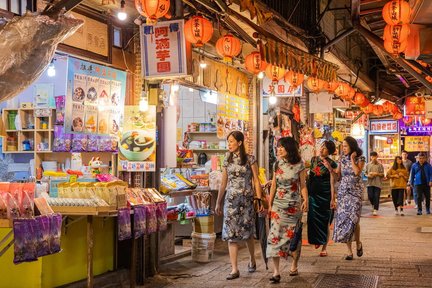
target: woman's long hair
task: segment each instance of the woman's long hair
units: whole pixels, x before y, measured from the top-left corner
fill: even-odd
[[[349,155],[351,156],[352,153],[356,152],[358,157],[362,156],[363,152],[361,148],[360,148],[356,139],[350,136],[348,136],[343,140],[346,141],[349,147],[350,147],[350,151]]]
[[[301,157],[299,149],[299,146],[296,140],[292,137],[282,137],[278,142],[278,147],[281,146],[286,150],[287,154],[286,158],[289,163],[292,164],[296,164],[300,162],[301,161]]]
[[[399,164],[397,162],[398,159],[402,160],[402,157],[400,156],[396,156],[394,160],[394,162],[392,166],[393,171],[394,170],[401,169],[405,169],[405,165],[404,167],[403,163]]]
[[[238,142],[242,142],[242,143],[239,147],[239,153],[240,161],[240,165],[245,165],[247,162],[247,156],[245,148],[244,135],[242,132],[238,131],[233,131],[228,134],[227,139],[231,136]],[[228,163],[232,163],[234,154],[230,152],[229,156],[228,157]]]

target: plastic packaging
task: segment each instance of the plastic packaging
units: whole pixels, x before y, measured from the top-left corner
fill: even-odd
[[[130,212],[129,208],[122,208],[118,210],[118,240],[121,241],[132,238],[131,237],[131,229]]]
[[[134,206],[134,235],[135,239],[139,238],[147,233],[146,228],[146,210],[144,206],[138,205],[139,206]]]

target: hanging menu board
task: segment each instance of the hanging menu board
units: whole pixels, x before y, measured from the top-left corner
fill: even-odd
[[[217,113],[218,120],[217,123],[217,136],[221,139],[225,139],[230,132],[236,130],[240,131],[244,133],[248,131],[249,121],[249,100],[241,97],[220,94],[218,98]]]
[[[405,150],[409,152],[428,152],[429,150],[429,136],[408,136],[406,137],[405,138]]]
[[[66,133],[92,134],[99,135],[117,135],[119,131],[119,125],[123,111],[126,88],[126,73],[122,71],[104,66],[70,57],[68,61],[68,86],[66,99],[65,128]]]

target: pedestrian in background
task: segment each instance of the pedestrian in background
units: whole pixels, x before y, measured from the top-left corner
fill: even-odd
[[[403,202],[405,190],[408,179],[408,172],[402,162],[402,157],[396,155],[393,165],[387,173],[387,178],[390,178],[391,194],[395,209],[395,214],[398,215],[404,216],[403,206]]]
[[[277,147],[278,160],[275,164],[274,171],[270,193],[270,213],[271,225],[268,235],[266,257],[272,258],[274,268],[273,275],[270,279],[270,283],[279,283],[281,278],[279,267],[280,257],[287,259],[291,255],[293,259],[289,275],[294,276],[298,275],[298,263],[300,256],[302,241],[301,242],[302,224],[301,220],[303,212],[307,212],[308,208],[308,192],[306,186],[306,174],[305,165],[301,158],[299,150],[298,143],[291,137],[284,137],[279,140]]]
[[[426,214],[430,214],[430,187],[432,184],[432,166],[426,162],[426,155],[423,153],[418,153],[418,162],[414,163],[412,166],[410,174],[410,185],[413,186],[416,191],[417,195],[417,204],[418,206],[417,215],[422,215],[422,206],[423,197],[425,197]]]
[[[355,237],[357,252],[357,256],[360,257],[363,255],[363,246],[360,240],[360,220],[362,204],[362,195],[364,188],[362,180],[362,173],[365,163],[365,159],[362,155],[362,151],[357,142],[352,136],[347,136],[342,145],[342,153],[337,170],[337,173],[341,178],[337,193],[337,199],[334,230],[333,238],[335,242],[346,243],[348,252],[345,258],[347,260],[353,260],[352,243],[353,237]]]
[[[373,215],[376,216],[379,209],[380,195],[381,194],[382,180],[384,176],[384,168],[382,164],[378,160],[378,156],[377,152],[370,152],[370,162],[366,166],[366,170],[365,174],[367,177],[367,188],[368,198],[370,202],[373,207]]]
[[[408,152],[404,150],[403,150],[401,154],[402,158],[402,162],[405,168],[408,172],[408,174],[410,173],[412,165],[413,164],[411,160],[408,159]],[[405,198],[405,204],[407,205],[411,204],[411,193],[412,187],[410,186],[408,181],[407,181],[404,198]],[[415,198],[413,194],[413,198],[416,204],[416,196]]]

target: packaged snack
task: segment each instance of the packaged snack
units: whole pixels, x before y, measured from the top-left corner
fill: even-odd
[[[32,219],[14,219],[13,223],[14,239],[14,258],[13,262],[16,264],[24,262],[28,262],[37,260],[36,245],[36,235],[34,229],[36,225],[36,220]]]
[[[91,135],[88,136],[88,140],[87,151],[89,152],[93,152],[98,151],[98,146],[99,136]]]
[[[167,203],[165,202],[158,202],[160,203],[156,203],[156,209],[157,227],[158,231],[163,231],[167,229]]]
[[[157,232],[158,226],[158,224],[156,214],[156,205],[154,204],[148,204],[144,206],[146,210],[146,228],[147,234],[149,234]]]
[[[36,187],[36,183],[32,182],[28,183],[25,183],[22,185],[20,209],[22,217],[32,217],[34,214],[34,199]]]
[[[98,151],[104,152],[108,152],[111,151],[111,140],[110,136],[100,136],[98,140]]]
[[[0,195],[0,219],[7,219],[8,217],[8,211],[6,203],[4,200],[2,195]]]
[[[7,197],[4,197],[4,199],[6,203],[8,211],[8,218],[11,219],[15,219],[20,217],[19,207],[14,198],[14,197],[9,193],[4,195]]]
[[[34,202],[38,209],[41,215],[48,215],[54,213],[52,209],[48,204],[46,198],[41,197],[39,198],[35,198]]]
[[[57,253],[61,251],[60,240],[61,236],[62,220],[62,215],[58,213],[54,213],[56,214],[49,215],[50,221],[50,250],[50,254],[52,254]]]
[[[110,150],[107,151],[116,152],[118,151],[118,137],[114,136],[111,136],[110,139]]]
[[[132,238],[131,237],[131,229],[130,212],[129,208],[123,208],[118,210],[118,240],[120,241],[128,239]]]
[[[77,199],[82,198],[80,194],[80,183],[76,182],[75,183],[71,183],[70,186],[71,190],[71,194],[70,194],[69,198],[73,198]]]
[[[59,125],[54,125],[54,130],[53,151],[58,152],[68,152],[71,150],[71,146],[72,134],[68,134],[64,133],[64,127]]]
[[[74,134],[72,140],[72,151],[75,152],[83,152],[87,151],[87,147],[88,139],[87,135],[78,134]]]
[[[36,249],[37,257],[41,257],[50,254],[50,217],[46,215],[42,215],[35,218],[37,226],[37,228],[35,232],[36,234]]]
[[[134,206],[134,235],[135,239],[136,239],[146,234],[146,213],[145,215],[146,210],[144,206],[138,205],[139,206]]]
[[[62,96],[55,96],[56,112],[56,117],[55,124],[58,125],[63,125],[64,123],[65,102],[65,97],[64,95]]]
[[[23,184],[21,183],[10,183],[9,188],[9,192],[12,196],[15,202],[18,206],[19,207],[21,203],[22,192]]]

